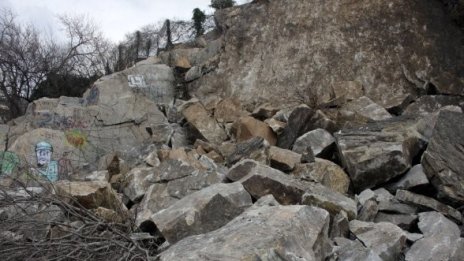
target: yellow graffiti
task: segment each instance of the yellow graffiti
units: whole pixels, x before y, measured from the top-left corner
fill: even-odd
[[[70,130],[65,133],[66,138],[69,144],[79,149],[81,149],[86,145],[87,141],[87,136],[82,131],[78,130]]]

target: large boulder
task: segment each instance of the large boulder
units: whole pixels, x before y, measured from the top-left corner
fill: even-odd
[[[409,96],[422,92],[425,83],[432,83],[438,93],[459,95],[463,93],[462,77],[464,73],[463,64],[462,34],[454,23],[448,18],[440,1],[375,1],[331,0],[327,1],[287,0],[285,1],[262,1],[217,12],[216,17],[219,26],[224,32],[224,50],[220,57],[217,70],[200,79],[191,86],[197,96],[204,97],[221,93],[226,96],[237,96],[245,103],[261,103],[268,101],[278,105],[283,100],[302,100],[301,93],[310,97],[317,91],[322,100],[330,99],[333,91],[330,87],[344,81],[356,81],[361,85],[365,96],[387,109],[403,106]]]
[[[343,164],[351,178],[356,191],[361,191],[367,188],[371,188],[386,182],[395,177],[407,172],[411,166],[414,158],[421,150],[426,145],[423,136],[415,129],[416,121],[409,119],[396,119],[393,120],[369,123],[365,125],[349,127],[345,128],[335,135],[340,156]]]
[[[240,183],[233,183],[231,184],[216,184],[192,194],[187,197],[180,200],[173,204],[168,208],[155,213],[151,218],[166,240],[172,244],[188,236],[201,234],[209,232],[219,228],[243,212],[244,209],[252,205],[251,197],[246,191]]]
[[[320,184],[299,180],[280,171],[251,160],[245,160],[232,166],[226,176],[233,181],[239,181],[254,198],[260,198],[271,193],[279,203],[286,205],[303,204],[315,206],[326,209],[330,214],[335,215],[341,211],[346,211],[350,220],[356,217],[357,212],[355,201],[347,197]]]
[[[333,136],[327,131],[319,128],[311,131],[299,137],[295,142],[292,149],[294,151],[301,154],[305,152],[308,147],[313,151],[314,156],[329,156],[329,158],[335,144],[335,140]]]
[[[438,95],[425,95],[416,100],[414,103],[412,103],[404,110],[403,115],[417,115],[426,116],[437,111],[441,108],[448,106],[459,106],[464,100],[463,98],[458,96]]]
[[[97,209],[98,207],[102,207],[113,210],[119,213],[125,210],[125,208],[122,202],[116,193],[107,182],[97,181],[83,182],[79,181],[74,182],[62,180],[64,181],[59,181],[54,184],[54,192],[65,201],[72,202],[77,202],[81,206],[88,209]]]
[[[322,159],[316,158],[314,163],[298,164],[292,172],[291,174],[299,179],[319,183],[329,188],[342,194],[346,194],[350,186],[350,178],[341,167],[334,163],[330,161]]]
[[[150,227],[153,223],[150,217],[155,213],[169,207],[176,202],[184,197],[211,185],[222,182],[224,178],[221,174],[214,170],[199,170],[186,162],[178,160],[165,160],[155,169],[151,180],[147,180],[149,186],[146,190],[145,195],[139,205],[136,220],[136,225],[140,226],[143,230],[150,232]]]
[[[359,220],[352,220],[349,225],[351,232],[368,248],[372,249],[374,253],[378,255],[382,260],[389,261],[393,261],[398,260],[402,252],[406,245],[406,233],[399,227],[393,224],[385,222],[376,223],[357,221]]]
[[[459,229],[457,225],[443,216],[443,215],[437,212],[425,212],[419,214],[419,220],[418,227],[424,235],[424,238],[420,239],[412,245],[410,249],[406,254],[406,261],[421,260],[453,260],[451,258],[457,250],[457,248],[462,247],[461,242]]]
[[[287,124],[284,129],[282,133],[278,138],[277,146],[286,149],[291,149],[293,145],[297,138],[309,131],[314,129],[312,122],[312,118],[314,115],[314,110],[305,105],[300,105],[294,109],[288,117]]]
[[[456,206],[461,206],[464,202],[464,127],[461,123],[464,121],[464,114],[460,113],[446,111],[442,111],[439,115],[432,137],[427,148],[422,158],[422,165],[425,173],[431,182],[438,191],[438,197]]]
[[[242,142],[255,137],[261,137],[265,139],[271,145],[275,145],[277,141],[277,137],[270,127],[265,123],[254,118],[249,116],[239,118],[234,127],[235,131],[235,136],[238,142]]]
[[[73,173],[83,169],[87,171],[97,170],[97,162],[99,158],[111,152],[120,151],[130,151],[149,142],[168,144],[172,130],[169,126],[166,118],[158,108],[157,103],[170,102],[173,98],[173,86],[174,76],[171,68],[151,62],[144,62],[136,65],[124,71],[103,77],[94,83],[90,89],[80,98],[61,97],[57,99],[43,98],[33,102],[29,105],[26,115],[15,122],[9,132],[9,146],[19,156],[24,156],[28,164],[35,166],[35,145],[43,141],[52,145],[53,149],[52,161],[59,161],[59,165]]]
[[[270,162],[272,167],[280,170],[285,172],[293,170],[297,164],[301,163],[302,155],[299,154],[292,151],[280,148],[275,146],[271,146],[269,152]]]
[[[455,220],[456,222],[461,223],[462,221],[462,214],[457,210],[438,201],[432,198],[417,194],[404,190],[398,190],[395,197],[398,201],[418,207],[427,210],[434,210],[440,212],[446,216]]]
[[[294,260],[296,256],[303,260],[324,260],[330,251],[328,236],[328,231],[330,220],[329,214],[325,210],[307,206],[256,206],[249,209],[221,228],[205,234],[188,237],[178,242],[159,256],[161,261],[176,260],[274,260]]]
[[[225,131],[219,125],[213,117],[211,117],[206,109],[200,102],[196,101],[192,101],[182,106],[182,113],[188,123],[196,129],[202,137],[211,142],[216,143],[220,143],[226,139],[227,139],[227,135]]]

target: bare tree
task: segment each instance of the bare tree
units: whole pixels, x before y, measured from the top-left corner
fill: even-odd
[[[29,101],[34,90],[40,82],[46,80],[48,75],[73,75],[89,77],[96,74],[103,74],[109,45],[103,38],[101,34],[92,21],[84,17],[76,17],[62,16],[58,18],[63,26],[67,40],[63,43],[58,42],[51,39],[45,39],[36,28],[31,25],[22,25],[16,21],[15,16],[11,10],[4,9],[0,11],[0,89],[3,100],[9,108],[9,119],[19,116],[24,112],[23,100]]]

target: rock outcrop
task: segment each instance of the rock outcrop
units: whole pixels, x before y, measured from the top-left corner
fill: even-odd
[[[457,95],[462,94],[463,61],[462,57],[463,53],[459,43],[463,37],[458,28],[450,23],[440,2],[436,1],[357,1],[347,0],[313,1],[299,0],[271,1],[263,3],[254,3],[222,11],[216,14],[216,19],[224,33],[224,51],[220,56],[218,69],[195,82],[190,87],[199,97],[206,97],[210,94],[217,95],[236,96],[244,103],[255,103],[272,102],[278,106],[282,100],[301,102],[306,94],[310,99],[312,93],[318,93],[319,102],[329,101],[333,96],[332,86],[338,85],[342,82],[355,82],[362,87],[365,95],[381,106],[388,109],[403,108],[409,101],[409,97],[425,91],[426,85],[433,85],[438,93]]]

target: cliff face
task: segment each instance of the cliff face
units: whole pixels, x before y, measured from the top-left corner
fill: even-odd
[[[419,94],[427,91],[448,94],[462,94],[462,82],[464,74],[463,60],[462,35],[446,16],[443,6],[438,1],[402,0],[385,1],[381,0],[270,0],[237,7],[216,13],[217,20],[224,33],[224,46],[217,69],[190,86],[197,96],[205,98],[210,95],[237,96],[246,103],[261,103],[267,101],[278,105],[284,99],[294,102],[302,94],[317,91],[320,103],[333,98],[332,87],[348,81],[355,81],[362,85],[366,96],[388,109],[400,107]]]

